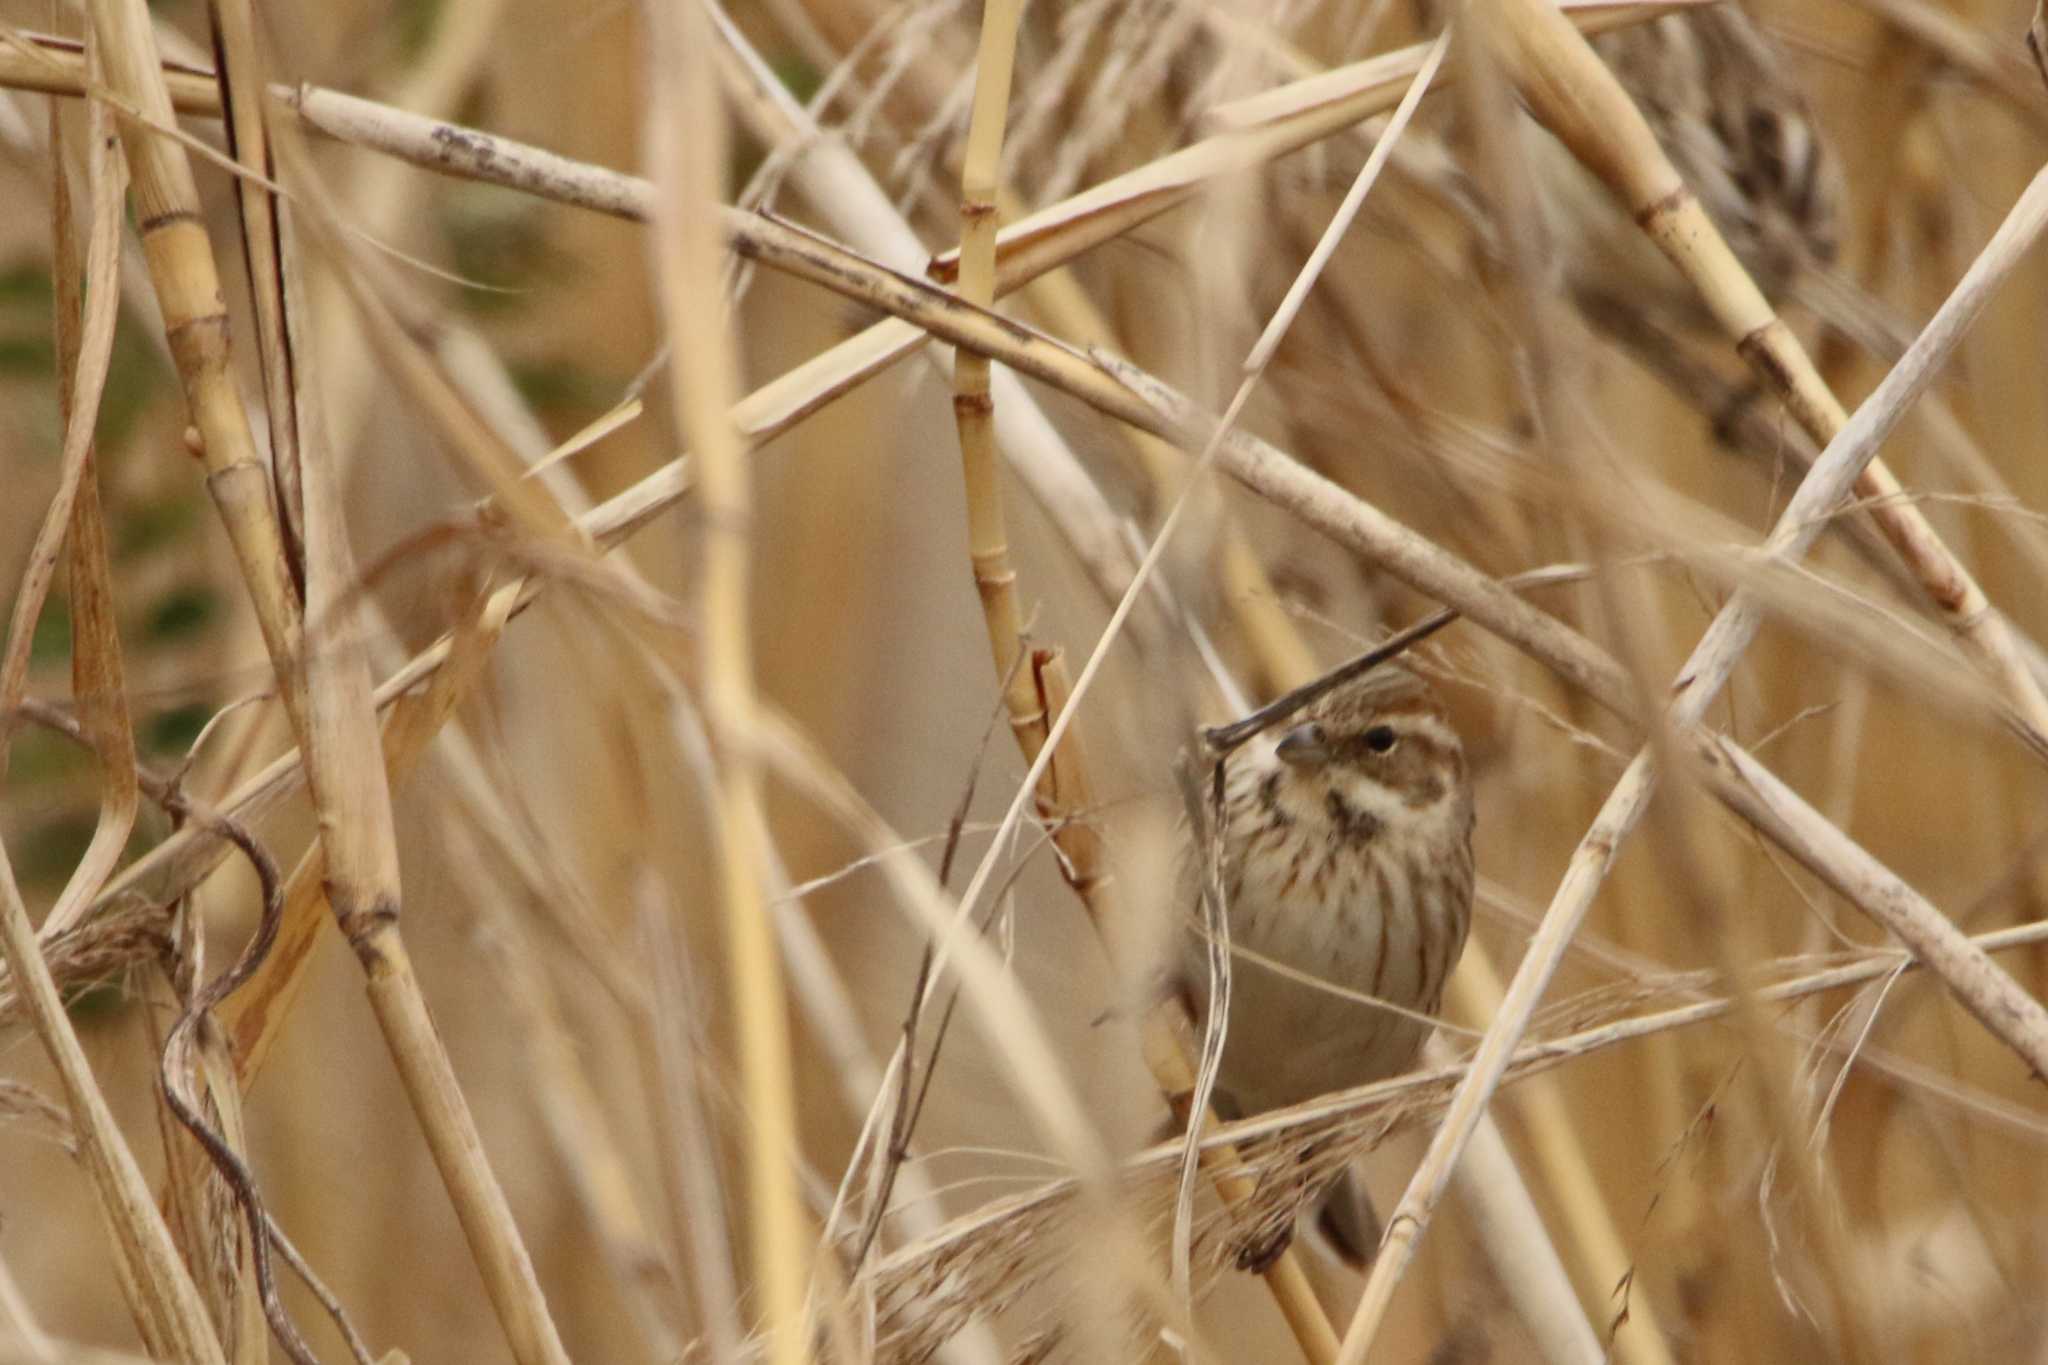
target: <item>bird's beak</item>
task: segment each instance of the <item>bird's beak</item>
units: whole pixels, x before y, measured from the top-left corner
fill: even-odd
[[[1285,733],[1276,748],[1276,754],[1282,761],[1294,766],[1300,766],[1322,762],[1329,754],[1327,740],[1321,724],[1314,722],[1308,722],[1293,727]]]

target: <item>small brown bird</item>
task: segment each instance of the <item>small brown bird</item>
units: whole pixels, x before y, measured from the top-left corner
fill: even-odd
[[[1416,673],[1388,663],[1340,686],[1305,709],[1282,732],[1260,735],[1228,759],[1222,831],[1222,878],[1233,947],[1231,995],[1219,1086],[1229,1107],[1246,1114],[1294,1104],[1318,1095],[1399,1074],[1412,1066],[1468,932],[1474,880],[1472,794],[1461,742],[1436,694]],[[1207,1008],[1206,948],[1191,934],[1182,968],[1199,1005]]]

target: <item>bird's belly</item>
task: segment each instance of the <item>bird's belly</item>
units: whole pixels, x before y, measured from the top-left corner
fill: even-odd
[[[1345,886],[1317,913],[1304,914],[1301,901],[1262,897],[1260,887],[1244,885],[1230,909],[1234,944],[1250,952],[1233,954],[1229,1027],[1220,1082],[1239,1108],[1246,1114],[1294,1104],[1328,1091],[1369,1083],[1409,1068],[1429,1025],[1354,997],[1371,996],[1411,1010],[1432,1008],[1434,988],[1415,916],[1397,913],[1383,927],[1379,901],[1363,877],[1359,886]],[[1198,981],[1206,974],[1200,959],[1190,964]],[[1318,981],[1348,993],[1321,988]]]

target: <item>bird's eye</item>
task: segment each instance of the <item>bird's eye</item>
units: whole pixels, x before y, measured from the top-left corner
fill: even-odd
[[[1391,726],[1379,725],[1366,730],[1363,741],[1371,752],[1384,755],[1393,751],[1398,746],[1398,735]]]

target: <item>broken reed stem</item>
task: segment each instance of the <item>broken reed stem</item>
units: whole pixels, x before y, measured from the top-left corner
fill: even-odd
[[[170,126],[173,115],[144,0],[95,0],[90,11],[111,89],[146,121],[123,117],[121,131],[132,169],[136,220],[206,467],[208,485],[228,530],[307,769],[326,857],[328,895],[338,922],[364,967],[371,1000],[504,1329],[520,1365],[566,1365],[566,1358],[503,1193],[487,1165],[452,1068],[433,1030],[397,928],[399,898],[395,842],[382,764],[361,762],[376,742],[366,659],[353,648],[323,649],[312,662],[303,657],[302,606],[280,529],[266,464],[257,448],[231,369],[227,316],[188,158],[182,146],[145,125]],[[344,533],[332,500],[309,491],[308,585],[317,606],[341,605],[355,588]],[[313,460],[307,476],[325,478],[324,465]]]
[[[961,449],[971,564],[998,677],[1008,679],[1004,697],[1013,733],[1028,765],[1037,761],[1071,688],[1058,650],[1034,650],[1030,669],[1016,667],[1023,645],[1014,574],[1009,558],[990,380],[991,361],[984,353],[956,351],[954,405]],[[958,292],[971,305],[987,309],[997,295],[998,183],[1022,0],[989,0],[983,10],[974,99],[963,164]],[[1115,905],[1105,875],[1101,835],[1089,822],[1072,815],[1092,809],[1088,772],[1077,732],[1071,732],[1052,756],[1033,794],[1038,815],[1053,833],[1063,873],[1085,906],[1119,969],[1132,965],[1118,943],[1129,921]],[[1149,1009],[1143,1032],[1144,1059],[1184,1123],[1194,1087],[1192,1025],[1177,1002],[1162,1001]],[[1291,1248],[1268,1272],[1266,1281],[1307,1359],[1320,1365],[1332,1358],[1337,1338]],[[1240,1203],[1251,1194],[1249,1183],[1225,1181],[1218,1188],[1226,1203]]]
[[[1765,385],[1780,398],[1816,443],[1825,446],[1839,434],[1849,418],[1799,343],[1751,280],[1657,142],[1640,112],[1580,34],[1547,0],[1474,0],[1503,65],[1533,112],[1614,194],[1622,207],[1696,288],[1719,326]],[[2048,701],[2006,626],[1964,564],[1951,552],[1881,459],[1872,459],[1859,475],[1853,490],[1922,586],[1940,618],[1986,666],[2022,717],[2037,730],[2048,734]]]
[[[812,1358],[812,1334],[805,1307],[812,1252],[791,1159],[799,1152],[786,990],[764,883],[770,850],[757,734],[758,712],[749,624],[749,561],[754,547],[752,493],[742,443],[728,411],[737,387],[737,364],[719,279],[725,258],[718,210],[727,164],[727,117],[711,54],[717,40],[703,5],[657,8],[648,143],[656,178],[659,234],[651,242],[663,313],[673,349],[669,373],[682,436],[696,454],[704,528],[699,593],[705,699],[716,751],[718,786],[715,821],[733,1010],[747,1123],[748,1233],[769,1358],[773,1365],[803,1365]]]
[[[66,1092],[79,1153],[99,1193],[97,1205],[114,1245],[116,1272],[146,1346],[153,1356],[198,1365],[224,1365],[223,1352],[198,1291],[177,1253],[170,1232],[96,1082],[39,945],[4,848],[0,844],[0,947],[10,967],[15,991],[25,1005]]]

